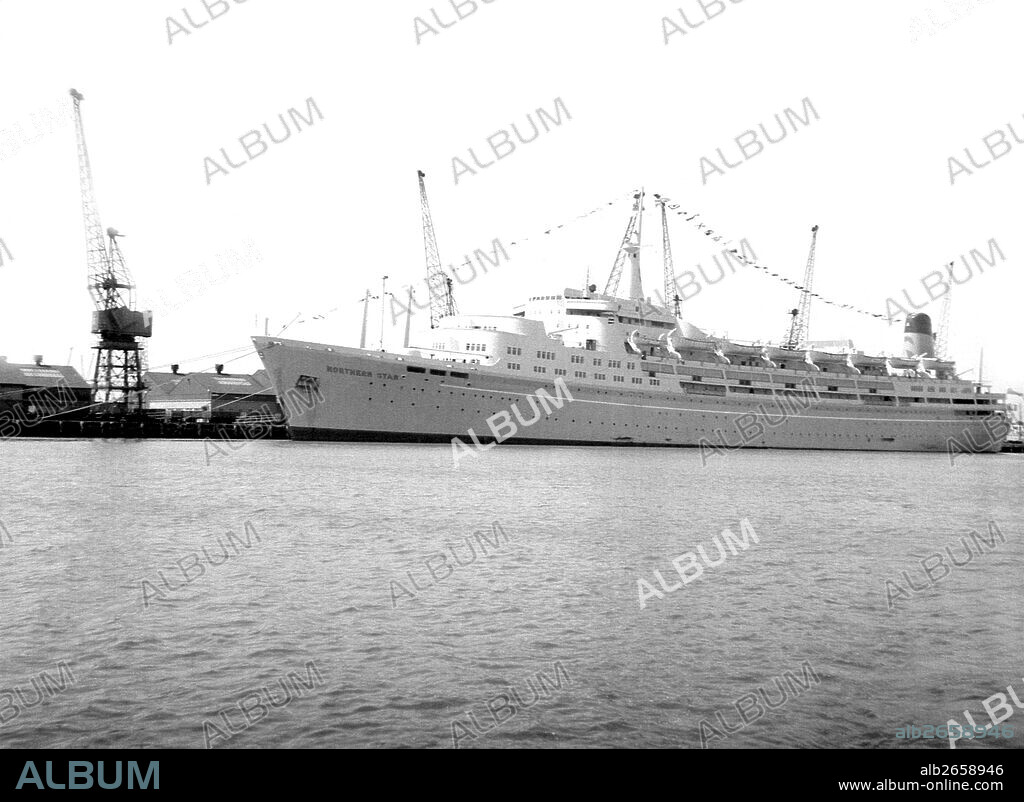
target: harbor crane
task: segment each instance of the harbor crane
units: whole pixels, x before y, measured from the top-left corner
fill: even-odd
[[[947,360],[951,357],[948,352],[949,336],[951,317],[951,298],[954,282],[952,276],[954,263],[950,262],[947,268],[949,278],[947,290],[943,298],[940,315],[940,319],[934,343],[934,352],[937,359]]]
[[[107,228],[104,236],[94,192],[92,174],[80,108],[85,96],[71,88],[80,173],[80,183],[86,239],[88,286],[95,308],[92,317],[92,333],[98,335],[98,341],[94,348],[97,352],[93,382],[94,401],[98,404],[117,404],[125,411],[140,411],[144,392],[145,348],[144,339],[152,336],[152,312],[135,310],[135,286],[118,243],[121,233],[114,228]]]
[[[633,209],[614,264],[606,284],[604,295],[609,296],[617,295],[624,267],[628,259],[632,262],[632,269],[631,283],[636,285],[639,279],[639,250],[641,245],[642,231],[642,216],[644,192],[642,188],[634,196],[634,202]],[[638,286],[632,286],[629,297],[642,298],[642,288]]]
[[[681,317],[681,301],[676,284],[669,232],[667,210],[668,198],[655,194],[656,202],[661,209],[662,225],[662,242],[664,277],[664,300],[666,304],[672,302],[675,318]]]
[[[442,318],[457,315],[457,310],[453,294],[453,279],[444,273],[441,263],[425,185],[425,172],[418,171],[423,231],[427,268],[427,281],[430,297],[430,314],[431,328],[437,328]]]
[[[816,238],[819,227],[815,225],[811,228],[812,235],[811,244],[801,288],[801,294],[798,307],[789,311],[792,318],[790,328],[783,347],[792,350],[796,350],[805,346],[809,333],[809,321],[815,261]]]

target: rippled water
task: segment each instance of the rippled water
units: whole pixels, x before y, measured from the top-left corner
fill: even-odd
[[[452,746],[453,720],[461,746],[700,746],[700,722],[739,724],[735,701],[760,687],[777,700],[775,680],[808,662],[820,682],[795,687],[786,703],[712,746],[897,747],[896,728],[971,716],[987,724],[981,702],[1010,685],[1024,698],[1022,558],[1024,461],[1017,455],[958,457],[953,469],[944,455],[740,451],[701,467],[697,451],[501,446],[452,468],[450,448],[435,446],[255,443],[207,463],[202,442],[21,441],[0,443],[4,472],[0,540],[0,689],[20,689],[21,697],[0,694],[0,742],[5,746],[90,747],[229,747]],[[671,560],[703,543],[714,560],[713,538],[746,518],[760,539],[681,588],[639,605],[638,580],[678,579]],[[963,562],[962,538],[972,529],[988,538],[992,520],[1006,539],[888,611],[885,581],[928,585],[919,561],[949,545]],[[235,704],[253,688],[269,688],[281,707],[250,696],[251,726]],[[39,679],[44,671],[57,681],[61,661],[74,673],[63,691]],[[1023,746],[1024,712],[1015,712],[1016,737],[997,746]],[[539,675],[551,681],[534,703]],[[486,733],[470,735],[470,713]]]

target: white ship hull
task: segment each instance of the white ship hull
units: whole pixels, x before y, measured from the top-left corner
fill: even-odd
[[[985,412],[944,404],[913,403],[891,406],[814,397],[803,409],[776,395],[706,395],[689,392],[667,375],[659,387],[564,380],[572,398],[526,426],[520,422],[536,417],[528,401],[541,389],[556,397],[556,388],[551,377],[510,372],[500,361],[492,367],[336,346],[259,337],[253,339],[285,408],[291,435],[298,440],[412,442],[462,442],[573,445],[811,449],[878,451],[949,452],[951,440],[959,451],[998,452],[1004,439]],[[496,432],[492,416],[513,421]]]

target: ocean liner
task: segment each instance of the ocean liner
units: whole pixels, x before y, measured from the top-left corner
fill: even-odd
[[[807,309],[811,296],[808,276],[787,338],[779,344],[744,343],[713,337],[680,319],[678,294],[665,287],[672,306],[652,303],[644,294],[639,266],[644,193],[635,194],[632,215],[604,292],[593,286],[531,297],[508,316],[457,314],[450,280],[440,266],[423,180],[420,176],[432,319],[428,343],[411,344],[407,317],[404,348],[389,351],[366,348],[367,302],[360,348],[254,336],[252,340],[280,396],[288,393],[287,424],[295,440],[430,442],[486,447],[494,443],[692,447],[711,449],[760,448],[941,452],[999,452],[1008,429],[1001,399],[979,383],[957,378],[954,362],[937,358],[930,319],[924,314],[910,314],[905,321],[904,357],[872,356],[848,348],[843,352],[820,350],[806,340]],[[629,287],[622,296],[617,290],[624,273]],[[668,230],[661,204],[666,248]]]

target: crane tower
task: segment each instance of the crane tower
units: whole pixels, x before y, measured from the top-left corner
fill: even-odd
[[[135,311],[134,284],[117,241],[121,235],[115,228],[108,228],[104,237],[94,193],[91,169],[82,120],[81,105],[84,95],[71,88],[80,172],[80,182],[86,238],[88,285],[95,307],[92,317],[92,333],[98,335],[98,341],[94,348],[97,352],[93,382],[94,401],[98,403],[116,403],[128,411],[140,409],[145,388],[142,377],[145,369],[145,345],[143,340],[152,336],[152,312]]]
[[[662,223],[662,244],[664,271],[664,300],[667,305],[671,301],[674,314],[678,319],[681,315],[681,301],[675,279],[674,267],[669,234],[667,211],[667,206],[669,199],[656,194],[655,196],[657,205],[661,207]]]
[[[810,308],[814,271],[816,242],[818,227],[816,224],[812,229],[812,239],[801,290],[801,294],[798,308],[791,310],[792,322],[785,343],[783,347],[794,350],[804,347],[808,337]]]
[[[616,297],[626,261],[629,260],[631,264],[631,272],[629,298],[634,299],[643,299],[643,294],[640,273],[639,253],[642,239],[642,216],[644,192],[643,188],[634,195],[634,203],[631,217],[629,221],[613,267],[606,284],[604,294]]]
[[[441,263],[425,185],[425,172],[418,171],[423,231],[427,266],[427,282],[430,295],[430,308],[431,328],[437,328],[441,318],[456,315],[457,311],[452,290],[453,280],[444,273]]]
[[[946,266],[949,277],[948,288],[943,298],[941,309],[939,327],[935,338],[934,351],[936,357],[945,360],[950,359],[949,346],[949,337],[951,318],[951,298],[954,282],[952,277],[953,269],[953,262]]]

